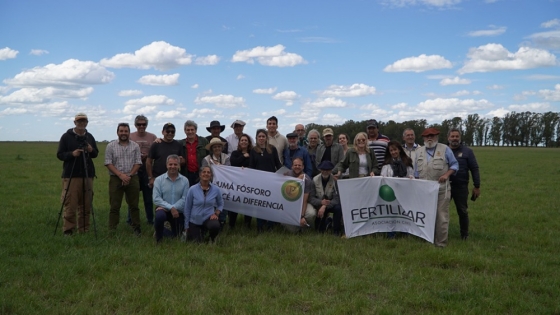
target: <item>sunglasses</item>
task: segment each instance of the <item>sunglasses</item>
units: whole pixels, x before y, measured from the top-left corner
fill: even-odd
[[[140,127],[144,127],[147,126],[147,123],[137,123],[136,126]]]
[[[176,131],[174,130],[166,130],[165,132],[168,134],[175,134]]]

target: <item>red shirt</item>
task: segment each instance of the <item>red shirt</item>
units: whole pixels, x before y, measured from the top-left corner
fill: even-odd
[[[197,155],[198,137],[196,136],[194,141],[192,142],[194,143],[189,143],[188,140],[185,140],[186,159],[187,161],[187,171],[189,172],[193,172],[195,173],[199,171],[199,166],[197,160]]]

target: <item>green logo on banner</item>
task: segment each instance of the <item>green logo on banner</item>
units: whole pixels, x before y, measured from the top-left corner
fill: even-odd
[[[298,200],[301,196],[303,192],[303,188],[301,184],[297,181],[293,180],[288,180],[283,184],[281,188],[282,196],[287,200],[292,202]]]
[[[386,185],[382,185],[379,190],[379,196],[384,200],[388,202],[391,202],[397,199],[396,198],[394,191],[390,186]]]

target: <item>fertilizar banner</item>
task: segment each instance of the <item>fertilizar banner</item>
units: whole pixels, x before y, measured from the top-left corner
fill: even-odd
[[[338,181],[345,230],[347,238],[379,232],[390,232],[397,231],[409,233],[415,235],[433,243],[437,206],[439,183],[432,181],[404,178],[394,178],[377,176],[343,180]]]
[[[263,219],[290,225],[299,225],[300,221],[303,198],[303,180],[273,173],[244,168],[219,165],[220,166],[213,165],[212,168],[214,175],[213,183],[221,189],[223,200],[224,198],[224,209],[235,212]]]

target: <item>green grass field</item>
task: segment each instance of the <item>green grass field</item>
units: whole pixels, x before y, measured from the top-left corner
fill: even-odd
[[[392,240],[376,235],[347,239],[311,233],[292,235],[279,229],[262,235],[241,228],[221,234],[216,245],[198,245],[169,240],[157,247],[142,215],[144,233],[141,238],[134,237],[131,228],[124,223],[125,205],[121,212],[121,223],[115,236],[108,236],[108,175],[103,163],[104,144],[100,144],[101,155],[95,160],[98,178],[95,182],[94,208],[98,234],[63,237],[60,228],[53,234],[60,208],[62,162],[56,159],[57,143],[4,143],[0,144],[0,201],[2,213],[0,233],[0,314],[187,314],[435,314],[560,314],[560,159],[560,149],[526,148],[473,148],[481,166],[482,196],[474,203],[470,201],[471,235],[468,241],[460,241],[457,215],[452,204],[449,246],[442,250],[414,236]]]

